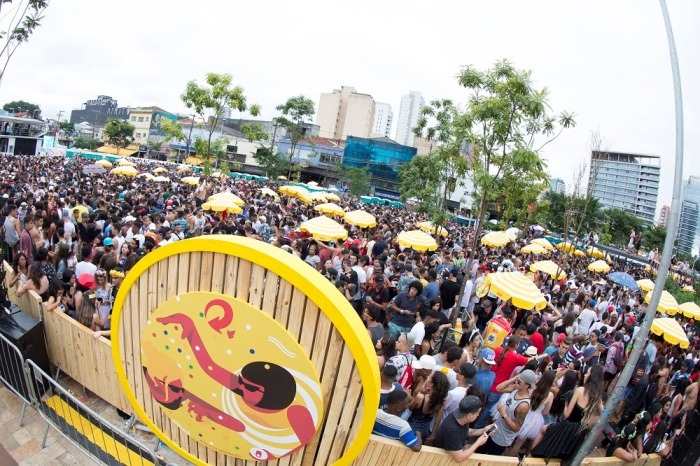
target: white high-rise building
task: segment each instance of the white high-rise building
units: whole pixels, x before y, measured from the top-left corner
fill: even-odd
[[[342,85],[341,89],[336,89],[331,93],[322,93],[316,117],[316,123],[320,128],[318,136],[333,139],[345,139],[349,136],[367,138],[371,137],[374,128],[375,102],[371,95],[358,93],[354,87]]]
[[[390,104],[377,102],[375,105],[375,111],[373,133],[374,137],[386,137],[390,138],[393,120],[393,113]]]
[[[397,130],[395,139],[397,143],[408,146],[412,146],[414,137],[413,130],[417,124],[419,118],[424,104],[424,100],[420,92],[415,91],[411,91],[407,94],[402,96],[397,124]]]

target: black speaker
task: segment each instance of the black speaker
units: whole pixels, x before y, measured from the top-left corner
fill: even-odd
[[[49,360],[46,345],[43,323],[32,316],[21,312],[0,316],[0,334],[5,338],[0,340],[0,374],[9,385],[24,398],[29,400],[31,395],[24,376],[23,363],[22,359],[30,359],[48,374],[50,373]],[[10,346],[7,341],[19,349],[22,358]],[[43,387],[39,390],[43,393]]]

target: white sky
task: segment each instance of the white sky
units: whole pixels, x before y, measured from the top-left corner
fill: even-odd
[[[0,103],[20,99],[40,104],[45,117],[56,117],[103,93],[116,98],[121,106],[157,105],[175,113],[186,111],[179,97],[189,79],[202,81],[206,72],[231,73],[236,83],[244,86],[250,103],[261,103],[265,119],[276,115],[274,107],[294,95],[303,94],[318,103],[319,95],[346,84],[391,105],[397,120],[401,95],[415,89],[428,100],[447,97],[463,103],[465,95],[453,79],[462,66],[471,64],[484,68],[505,57],[521,69],[531,69],[537,84],[550,88],[552,109],[576,112],[577,128],[567,131],[544,151],[552,175],[571,185],[574,166],[588,156],[590,132],[598,129],[613,150],[660,155],[662,166],[658,208],[671,202],[675,143],[673,88],[666,36],[659,4],[656,0],[527,1],[445,0],[430,2],[384,0],[343,2],[313,0],[244,2],[217,0],[184,1],[180,0],[117,1],[64,0],[52,2],[41,27],[12,59],[0,88]],[[685,175],[700,175],[700,87],[699,32],[700,4],[697,0],[667,0],[675,35],[683,82],[685,121]],[[3,15],[16,3],[3,5]]]

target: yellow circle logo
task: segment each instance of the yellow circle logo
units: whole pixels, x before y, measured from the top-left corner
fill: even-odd
[[[142,368],[148,390],[169,418],[188,432],[190,437],[211,448],[242,459],[269,460],[289,455],[308,443],[320,427],[323,410],[321,385],[316,369],[299,343],[276,321],[259,309],[230,296],[208,292],[191,292],[168,299],[151,314],[141,336]]]

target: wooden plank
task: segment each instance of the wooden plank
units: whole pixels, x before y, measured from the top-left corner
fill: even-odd
[[[280,280],[275,313],[274,317],[283,327],[287,328],[292,301],[293,287],[287,280]]]
[[[259,309],[262,305],[263,294],[265,289],[266,269],[258,265],[252,265],[252,268],[250,280],[250,286],[249,303]]]
[[[250,291],[250,286],[252,263],[245,260],[239,260],[239,262],[236,279],[235,293],[235,297],[243,301],[248,302]]]
[[[278,275],[268,271],[265,282],[260,309],[274,319],[277,308],[277,304],[278,292],[281,280]]]
[[[201,260],[201,264],[199,270],[199,291],[207,292],[212,290],[212,278],[213,272],[212,270],[214,258],[214,253],[208,252],[200,252]]]
[[[336,390],[340,389],[346,394],[345,399],[342,405],[342,412],[339,419],[335,436],[332,446],[330,459],[333,463],[340,458],[346,449],[347,445],[352,439],[350,433],[357,414],[361,409],[359,404],[362,397],[362,385],[360,377],[352,355],[347,345],[343,345],[343,356],[341,362],[341,370],[343,375],[347,373],[350,375],[349,381],[339,386],[338,384],[343,380],[340,376],[336,385]]]
[[[211,290],[212,292],[221,293],[223,292],[223,285],[226,278],[225,274],[225,270],[227,255],[220,253],[216,253],[213,257],[212,269]]]

